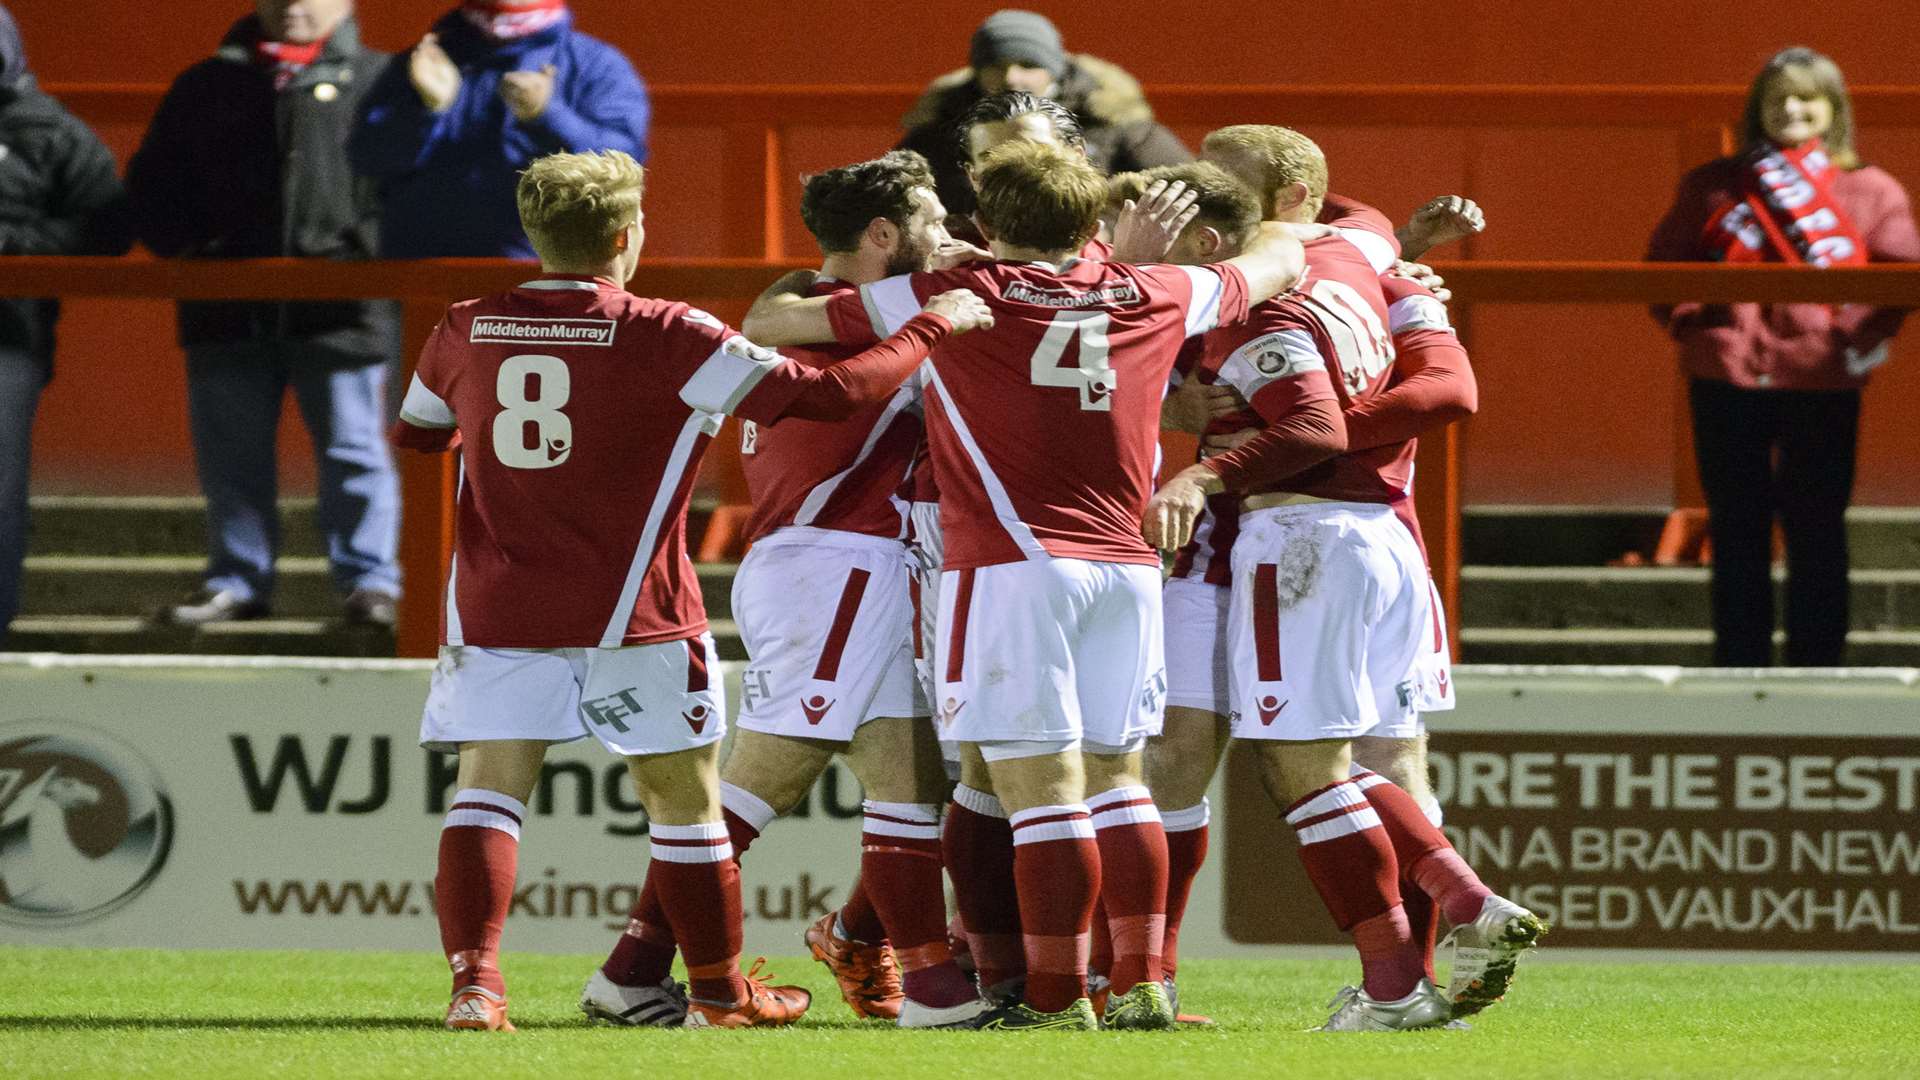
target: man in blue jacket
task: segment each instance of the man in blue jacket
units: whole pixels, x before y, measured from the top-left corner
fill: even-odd
[[[649,109],[645,88],[629,61],[613,46],[575,30],[565,0],[468,0],[439,19],[402,64],[392,64],[367,97],[349,149],[356,171],[377,181],[383,209],[382,254],[386,257],[484,256],[535,257],[518,221],[514,192],[518,172],[536,158],[556,152],[619,149],[644,162]]]

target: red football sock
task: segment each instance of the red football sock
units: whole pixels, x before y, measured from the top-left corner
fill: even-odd
[[[1146,786],[1127,786],[1106,791],[1087,800],[1099,850],[1101,893],[1114,959],[1106,970],[1113,995],[1124,995],[1140,982],[1159,983],[1162,977],[1162,953],[1166,920],[1165,909],[1168,880],[1168,846],[1159,813]]]
[[[863,944],[875,944],[889,940],[888,930],[877,908],[872,893],[859,878],[837,915],[835,931],[843,940]],[[935,843],[936,859],[938,842],[936,825]],[[863,855],[862,866],[864,871],[865,860]]]
[[[1096,897],[1095,907],[1090,922],[1090,940],[1088,966],[1089,974],[1110,975],[1114,966],[1114,946],[1105,903],[1103,897]]]
[[[1470,922],[1478,916],[1484,900],[1493,894],[1458,855],[1439,828],[1435,826],[1417,802],[1402,789],[1374,773],[1357,774],[1352,781],[1359,786],[1386,829],[1405,880],[1413,883],[1434,900],[1434,904],[1456,925]]]
[[[1398,891],[1398,868],[1393,848],[1379,817],[1357,785],[1349,780],[1327,786],[1300,800],[1287,810],[1286,819],[1299,835],[1301,861],[1339,929],[1353,934],[1362,959],[1364,992],[1377,1000],[1398,1000],[1413,990],[1425,972],[1421,957],[1411,937]]]
[[[676,951],[675,939],[664,908],[660,903],[657,880],[650,873],[643,886],[639,899],[631,910],[626,930],[618,940],[601,970],[613,983],[625,986],[650,986],[659,984],[669,976]]]
[[[737,966],[743,939],[739,870],[723,822],[689,825],[654,825],[651,830],[651,860],[648,872],[685,959],[690,980],[690,996],[705,1002],[736,1004],[746,1001],[746,986]]]
[[[622,986],[657,985],[669,976],[677,945],[654,878],[650,874],[630,914],[628,925],[601,969],[608,979]],[[776,816],[770,807],[746,790],[723,782],[723,818],[736,862],[758,837],[767,822]]]
[[[1060,1012],[1085,995],[1090,922],[1101,879],[1100,853],[1087,808],[1084,804],[1033,807],[1012,815],[1015,872],[1027,969],[1024,1003],[1040,1012]]]
[[[517,845],[526,809],[521,802],[501,793],[482,789],[461,789],[456,793],[442,827],[435,884],[435,902],[444,951],[452,971],[453,992],[474,985],[504,996],[505,981],[498,967],[499,942],[511,902],[517,867]]]
[[[943,859],[954,886],[957,904],[981,989],[991,990],[1027,971],[1022,936],[1022,913],[1015,887],[1015,863],[1011,826],[997,798],[961,784],[955,790],[943,834]]]
[[[1185,914],[1193,883],[1204,863],[1208,849],[1210,808],[1205,798],[1197,806],[1162,813],[1168,851],[1168,885],[1166,905],[1166,928],[1162,951],[1162,968],[1167,977],[1177,974],[1177,946],[1179,929]]]
[[[1401,885],[1402,904],[1409,927],[1409,934],[1420,952],[1424,973],[1429,980],[1437,981],[1434,962],[1439,920],[1437,908],[1431,898],[1414,883],[1403,878]]]
[[[723,819],[736,862],[741,858],[769,824],[777,815],[771,806],[746,789],[724,781],[720,784]]]
[[[919,1004],[940,1008],[961,1004],[977,996],[971,983],[953,961],[947,942],[938,804],[883,803],[869,800],[865,803],[860,881],[866,886],[855,893],[869,897],[901,969],[906,996]],[[848,921],[843,907],[842,922]]]

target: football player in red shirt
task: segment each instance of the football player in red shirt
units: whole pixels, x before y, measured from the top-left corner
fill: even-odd
[[[669,981],[636,989],[638,1007],[664,1023],[725,1027],[790,1023],[809,1005],[807,992],[742,976],[739,881],[720,808],[715,753],[726,724],[722,685],[684,535],[687,497],[707,443],[726,414],[765,423],[787,416],[837,420],[891,396],[935,342],[991,320],[977,298],[958,294],[934,298],[925,317],[862,356],[824,368],[797,363],[748,341],[703,311],[625,292],[642,244],[640,167],[622,152],[543,157],[523,172],[517,191],[522,222],[542,261],[542,275],[509,292],[454,305],[427,342],[403,405],[395,442],[427,452],[459,445],[462,473],[440,653],[422,719],[422,745],[459,755],[458,788],[441,834],[436,894],[443,945],[454,975],[449,1028],[511,1030],[496,952],[514,884],[519,835],[548,745],[591,735],[627,759],[652,827],[648,880],[685,955],[692,980],[690,1001]]]
[[[742,424],[742,460],[754,510],[747,532],[752,546],[735,577],[733,611],[751,658],[743,676],[744,699],[734,740],[721,772],[721,803],[737,858],[773,819],[799,803],[837,753],[844,753],[867,794],[860,877],[846,904],[808,928],[808,946],[836,976],[847,1003],[861,1016],[894,1019],[903,1027],[963,1026],[986,1006],[948,952],[938,820],[949,789],[927,702],[914,675],[916,616],[907,543],[907,503],[896,495],[915,466],[923,431],[920,385],[913,379],[888,398],[838,422],[786,419],[774,425]],[[825,254],[821,272],[806,288],[808,295],[831,296],[889,276],[927,269],[951,247],[930,168],[914,151],[895,151],[882,158],[817,173],[805,181],[800,213]],[[617,986],[653,986],[666,976],[673,954],[657,914],[641,912],[601,974]],[[852,346],[786,352],[802,364],[823,367],[859,351]],[[589,993],[589,1005],[611,1019],[622,1011],[594,1003],[608,996]]]
[[[1210,811],[1205,795],[1229,739],[1227,637],[1231,552],[1239,517],[1238,499],[1224,495],[1211,498],[1192,539],[1178,554],[1164,594],[1169,691],[1164,732],[1148,746],[1148,773],[1168,833],[1169,885],[1164,961],[1176,1006],[1177,941],[1189,894],[1207,853]],[[1447,323],[1443,304],[1395,264],[1380,280],[1389,301],[1396,359],[1387,391],[1345,409],[1350,450],[1357,452],[1403,442],[1410,463],[1413,437],[1471,414],[1476,404],[1471,370]],[[1172,262],[1206,261],[1230,250],[1243,213],[1286,215],[1283,174],[1228,155],[1217,139],[1210,152],[1242,173],[1232,192],[1219,192],[1219,175],[1200,172],[1210,161],[1114,178],[1114,205],[1127,198],[1141,198],[1184,180],[1198,196],[1204,212],[1171,249]],[[1415,255],[1485,227],[1477,205],[1456,195],[1431,199],[1399,230],[1370,206],[1329,194],[1317,218],[1362,249],[1376,267],[1386,263],[1400,243]],[[1208,434],[1210,419],[1242,413],[1246,405],[1229,386],[1187,377],[1168,397],[1166,426],[1205,436],[1205,448],[1229,451],[1258,432],[1227,426]],[[1424,730],[1413,740],[1365,736],[1354,740],[1355,769],[1377,771],[1409,791],[1436,826],[1441,812],[1426,782]],[[1423,712],[1452,708],[1443,618],[1435,595],[1435,643],[1425,655]],[[1436,917],[1430,900],[1410,882],[1403,882],[1402,897],[1430,968]],[[1409,490],[1385,495],[1420,542]],[[1238,206],[1250,184],[1259,188],[1250,207]],[[1176,372],[1192,374],[1186,362]]]
[[[1209,495],[1224,491],[1241,497],[1240,527],[1234,542],[1228,638],[1232,735],[1259,745],[1265,781],[1299,835],[1302,861],[1339,926],[1353,934],[1363,960],[1364,986],[1345,992],[1327,1030],[1385,1030],[1440,1025],[1498,998],[1517,958],[1545,929],[1536,917],[1487,890],[1407,793],[1376,774],[1352,775],[1351,740],[1364,736],[1405,739],[1417,736],[1428,640],[1438,624],[1421,551],[1389,505],[1410,480],[1410,448],[1396,445],[1348,452],[1344,422],[1335,411],[1337,438],[1325,438],[1329,401],[1348,407],[1381,396],[1395,358],[1376,269],[1343,237],[1308,244],[1308,278],[1295,293],[1264,308],[1247,325],[1210,336],[1198,369],[1202,379],[1232,384],[1266,426],[1259,436],[1177,475],[1155,495],[1146,516],[1147,537],[1169,549],[1184,544]],[[1214,132],[1207,142],[1223,161],[1279,193],[1268,213],[1285,219],[1313,220],[1326,191],[1325,160],[1311,140],[1282,128],[1244,126]],[[1402,877],[1421,887],[1463,932],[1461,944],[1485,947],[1493,956],[1466,998],[1451,1001],[1432,984],[1399,896]]]
[[[1116,1027],[1166,1027],[1174,1021],[1157,969],[1166,854],[1157,814],[1141,779],[1141,748],[1159,723],[1163,695],[1157,555],[1139,539],[1138,524],[1156,462],[1160,398],[1183,339],[1245,318],[1247,305],[1281,293],[1299,278],[1301,248],[1285,227],[1262,228],[1245,254],[1209,267],[1133,266],[1077,258],[1106,203],[1107,181],[1079,155],[1020,140],[987,153],[978,172],[979,219],[996,258],[945,271],[891,278],[830,299],[796,300],[749,323],[772,341],[870,341],[920,312],[928,297],[965,282],[989,300],[996,331],[967,350],[935,348],[929,369],[928,420],[946,544],[941,602],[940,717],[944,736],[966,744],[962,780],[946,826],[947,860],[970,936],[979,934],[980,878],[1016,880],[1025,973],[1024,997],[989,1013],[982,1026],[1009,1029],[1097,1027],[1084,982],[1089,920],[1096,892],[1122,930],[1107,1020]],[[975,938],[984,983],[993,981]],[[1009,831],[1013,850],[1010,868],[1002,851]]]

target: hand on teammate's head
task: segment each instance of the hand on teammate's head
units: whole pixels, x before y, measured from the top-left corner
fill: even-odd
[[[1445,279],[1430,266],[1423,263],[1398,260],[1388,273],[1411,280],[1423,286],[1444,304],[1450,302],[1452,294],[1445,284]]]
[[[1422,252],[1431,248],[1459,241],[1484,230],[1485,220],[1481,208],[1473,201],[1461,196],[1449,195],[1434,198],[1415,211],[1408,223],[1407,230],[1421,245]]]

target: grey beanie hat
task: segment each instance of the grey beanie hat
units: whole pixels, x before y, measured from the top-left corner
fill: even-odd
[[[1057,80],[1067,72],[1067,57],[1060,33],[1052,22],[1038,13],[1016,9],[1003,9],[988,17],[973,35],[970,48],[970,64],[975,70],[1011,62],[1026,62],[1047,69]]]

